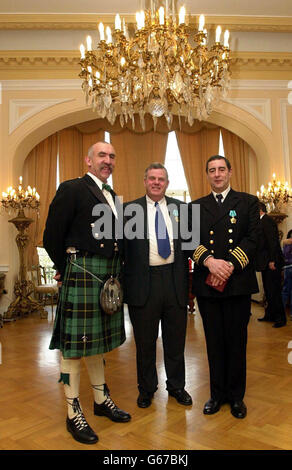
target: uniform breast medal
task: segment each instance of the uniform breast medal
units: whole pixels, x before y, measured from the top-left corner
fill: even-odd
[[[230,221],[232,224],[236,224],[237,220],[236,219],[236,215],[237,215],[235,210],[230,210],[229,215],[230,217]]]

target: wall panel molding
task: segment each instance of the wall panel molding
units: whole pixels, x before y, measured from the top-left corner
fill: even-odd
[[[225,98],[224,101],[228,102],[248,112],[263,123],[270,130],[272,130],[272,120],[271,103],[271,99],[259,98]]]
[[[64,102],[73,101],[72,99],[13,99],[9,101],[9,135],[18,127],[25,121],[36,114],[46,109],[56,105]]]

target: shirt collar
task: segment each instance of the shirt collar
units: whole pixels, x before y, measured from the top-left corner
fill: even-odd
[[[95,182],[102,191],[102,188],[103,182],[97,177],[92,173],[91,172],[87,172],[87,176],[88,174]]]
[[[157,201],[153,201],[146,193],[146,198],[147,204],[151,205],[155,205],[155,202]],[[158,201],[159,205],[167,203],[166,202],[166,200],[164,196],[162,199]]]
[[[221,193],[217,193],[213,191],[212,192],[216,201],[217,201],[216,196],[218,194],[222,194],[223,198],[222,202],[224,201],[228,194],[231,188],[229,184],[228,188]]]

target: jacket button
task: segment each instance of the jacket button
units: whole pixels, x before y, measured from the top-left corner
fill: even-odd
[[[211,239],[210,242],[210,244],[213,244],[214,242],[215,241]]]
[[[210,250],[210,251],[213,255],[214,251],[214,250]]]
[[[210,230],[209,234],[212,235],[214,234],[214,231],[212,230]]]
[[[104,244],[102,244],[104,243],[100,244],[100,248],[104,248]]]
[[[229,239],[229,243],[233,243],[233,239]]]
[[[230,228],[228,231],[229,233],[233,233],[233,229]]]

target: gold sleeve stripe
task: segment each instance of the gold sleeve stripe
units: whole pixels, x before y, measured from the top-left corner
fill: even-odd
[[[235,257],[240,264],[242,268],[242,269],[246,267],[249,262],[249,260],[247,256],[243,250],[241,248],[237,247],[230,253]]]
[[[200,263],[199,262],[200,257],[201,257],[204,252],[208,251],[203,245],[199,245],[196,249],[193,255],[193,258],[196,264]]]
[[[249,262],[249,260],[247,256],[243,250],[241,248],[237,247],[235,248],[237,249],[235,249],[240,256],[244,264],[244,268]]]
[[[237,251],[238,249],[239,251],[245,259],[248,264],[249,260],[246,254],[240,247],[236,247]]]

